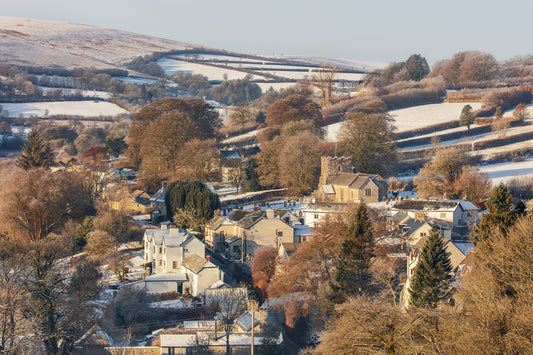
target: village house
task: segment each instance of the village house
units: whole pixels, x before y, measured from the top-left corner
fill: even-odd
[[[402,212],[401,212],[394,215],[394,216],[387,220],[388,230],[393,232],[395,236],[399,237],[406,246],[414,246],[421,239],[429,235],[432,225],[426,221],[426,218],[424,214],[416,214],[417,218],[412,218],[408,215]],[[444,225],[437,225],[438,230],[442,233],[444,239],[451,239],[451,229]],[[393,222],[395,228],[391,228]],[[398,218],[403,216],[403,218]]]
[[[222,280],[224,276],[222,271],[210,261],[210,257],[203,258],[196,254],[189,256],[183,260],[181,270],[187,277],[188,282],[184,284],[184,288],[189,288],[188,290],[193,296],[197,296],[212,285]]]
[[[317,233],[301,223],[300,219],[288,210],[278,210],[270,209],[263,211],[258,208],[254,211],[238,210],[234,210],[226,217],[216,216],[206,225],[205,234],[205,243],[216,252],[222,253],[226,252],[233,256],[240,252],[244,251],[244,256],[248,257],[252,257],[257,249],[265,246],[280,247],[282,243],[297,243],[305,241],[309,237]]]
[[[136,190],[131,193],[126,194],[126,195],[119,199],[110,201],[110,207],[115,210],[123,211],[127,211],[134,214],[145,214],[150,213],[152,209],[150,201],[151,197],[149,194],[141,190]]]
[[[384,201],[387,197],[388,184],[384,181],[382,177],[376,174],[372,174],[354,173],[350,158],[344,157],[321,157],[321,173],[317,195],[320,200],[325,201],[345,203],[352,202],[357,203],[359,202],[372,203]]]
[[[167,224],[162,224],[160,229],[147,229],[144,234],[143,240],[144,244],[144,261],[152,264],[152,272],[156,273],[165,272],[181,272],[182,261],[191,255],[197,255],[203,259],[205,258],[205,244],[192,234],[185,230],[180,228],[172,228]]]
[[[166,207],[165,198],[167,183],[165,180],[162,184],[162,186],[150,199],[152,209],[152,213],[151,217],[153,221],[162,221],[168,218],[167,213]]]
[[[436,222],[440,225],[445,225],[453,231],[463,231],[476,222],[479,210],[477,207],[470,202],[465,200],[446,200],[442,201],[430,200],[413,200],[405,200],[397,202],[392,208],[394,210],[406,213],[410,218],[421,219],[423,214],[425,220],[429,223]]]
[[[341,215],[348,213],[349,209],[354,207],[354,204],[341,203],[337,202],[313,202],[309,204],[301,211],[303,216],[303,224],[312,228],[315,228],[322,223],[325,223],[329,219]]]
[[[120,169],[116,168],[112,163],[110,167],[106,172],[107,177],[114,179],[123,180],[132,180],[136,179],[137,175],[136,171],[128,168],[124,168]]]
[[[141,288],[151,293],[171,292],[184,293],[198,296],[203,290],[224,279],[224,273],[205,256],[205,244],[188,231],[180,228],[170,228],[165,222],[160,229],[146,229],[143,240],[144,244],[144,261],[152,267],[148,269],[152,274],[137,282],[130,284],[136,288]]]

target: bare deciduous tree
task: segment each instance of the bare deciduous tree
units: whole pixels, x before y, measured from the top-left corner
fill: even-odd
[[[330,104],[333,92],[334,86],[335,73],[337,72],[337,68],[333,66],[328,66],[324,63],[321,68],[314,73],[309,81],[309,85],[313,86],[319,90],[322,98],[324,107]]]

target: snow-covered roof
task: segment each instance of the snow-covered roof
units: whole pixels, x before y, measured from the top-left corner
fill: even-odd
[[[294,235],[297,236],[314,236],[320,234],[317,232],[312,228],[306,225],[294,225],[292,226],[294,229]]]
[[[467,200],[462,200],[457,199],[459,200],[449,200],[452,201],[457,202],[461,205],[462,209],[466,211],[471,210],[479,210],[479,208],[474,205],[474,204]]]
[[[156,228],[158,229],[149,229],[145,230],[144,240],[152,241],[155,245],[163,245],[163,241],[166,246],[181,246],[190,239],[195,238],[192,234],[183,229],[179,228],[172,228],[162,229]]]
[[[221,151],[220,149],[220,153],[225,159],[234,158],[240,158],[240,156],[235,150],[229,149],[222,149]]]
[[[96,346],[94,345],[103,346],[113,346],[113,341],[111,337],[97,325],[92,326],[81,338],[74,343],[74,347],[81,347],[89,345]]]
[[[146,282],[182,282],[187,281],[187,277],[185,274],[177,273],[157,273],[159,274],[154,274],[147,277],[142,281]]]
[[[185,329],[214,329],[215,325],[215,321],[213,320],[205,321],[199,320],[196,320],[192,321],[183,321],[183,325]]]
[[[228,238],[224,241],[228,244],[231,244],[235,242],[236,241],[242,240],[240,239],[242,238],[235,236],[233,236]]]
[[[332,185],[322,185],[323,192],[326,194],[333,194],[335,193],[334,189]]]
[[[251,330],[252,328],[252,312],[254,311],[246,311],[246,312],[240,315],[235,321],[236,324],[242,329],[247,332]],[[254,320],[253,324],[254,328],[258,323],[259,325],[259,320],[260,316],[257,312],[254,312]]]

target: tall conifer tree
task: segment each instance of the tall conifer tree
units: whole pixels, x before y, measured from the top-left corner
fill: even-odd
[[[24,146],[21,153],[17,158],[16,164],[23,169],[27,170],[40,167],[49,168],[54,160],[53,152],[48,143],[43,140],[37,130],[33,129],[28,133],[28,140]]]
[[[486,204],[488,212],[484,214],[475,226],[471,238],[473,243],[476,244],[485,240],[493,233],[497,230],[505,234],[507,230],[516,220],[516,215],[513,210],[513,206],[511,200],[511,194],[509,189],[505,184],[501,183],[495,187]]]
[[[333,292],[330,298],[336,302],[343,302],[345,298],[358,292],[361,293],[368,283],[370,276],[368,270],[373,257],[374,241],[372,228],[366,205],[362,202],[358,207],[349,230],[349,236],[343,243],[337,265],[335,279],[337,284],[332,286]]]
[[[415,274],[409,291],[411,296],[411,304],[418,307],[424,307],[435,308],[439,302],[443,299],[448,288],[448,282],[452,268],[449,253],[445,252],[443,241],[438,232],[436,223],[434,223],[420,255],[420,258],[415,270]]]

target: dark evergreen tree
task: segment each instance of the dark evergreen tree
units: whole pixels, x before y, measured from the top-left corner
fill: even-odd
[[[54,161],[54,157],[53,152],[48,143],[40,137],[40,134],[37,130],[33,129],[28,134],[28,139],[21,152],[16,159],[16,165],[25,170],[42,167],[45,168],[49,168]]]
[[[202,183],[197,181],[174,181],[167,186],[165,200],[167,211],[172,217],[177,213],[184,213],[192,217],[195,222],[204,222],[210,219],[214,216],[214,211],[220,208],[220,204],[218,195],[210,191],[211,190]],[[180,224],[185,227],[187,223],[179,222],[174,220],[174,222]]]
[[[259,176],[257,172],[257,164],[254,158],[246,167],[245,171],[246,179],[243,185],[243,192],[248,192],[259,191],[263,189],[259,181]]]
[[[415,274],[409,290],[411,297],[411,304],[417,307],[424,307],[435,308],[440,301],[444,299],[445,294],[449,287],[448,282],[452,268],[449,253],[445,251],[443,240],[438,232],[436,223],[434,223],[430,232],[427,240],[421,252],[418,263],[415,269]]]
[[[511,200],[511,194],[509,188],[501,182],[493,191],[486,204],[488,212],[484,214],[475,226],[472,234],[471,239],[474,244],[477,244],[489,238],[491,234],[499,231],[505,234],[508,228],[515,222],[517,215],[514,210]]]
[[[474,122],[474,114],[473,114],[471,105],[466,104],[463,108],[460,116],[460,120],[459,121],[461,126],[467,126],[467,129],[469,133],[470,131],[470,127]]]
[[[125,138],[123,135],[122,137],[114,138],[107,138],[104,144],[107,153],[110,155],[118,156],[124,152],[127,148],[128,147],[124,139]]]
[[[407,72],[409,79],[412,80],[419,81],[425,77],[430,72],[428,64],[425,58],[418,54],[413,54],[408,58],[404,64],[404,67]]]
[[[341,251],[336,268],[335,280],[336,284],[332,285],[332,293],[330,297],[331,300],[338,303],[344,301],[348,296],[363,292],[369,281],[370,275],[368,270],[373,257],[374,241],[371,223],[368,213],[366,205],[362,202],[358,207],[349,229],[349,236],[343,243]]]

